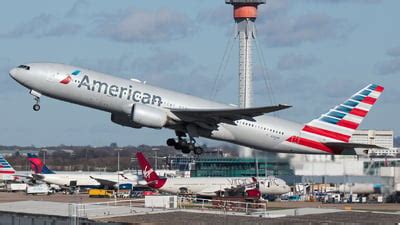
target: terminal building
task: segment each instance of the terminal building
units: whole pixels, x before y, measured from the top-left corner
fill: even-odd
[[[227,157],[212,157],[208,156],[202,157],[175,156],[173,157],[168,157],[168,167],[173,170],[190,171],[190,177],[256,177],[289,175],[293,175],[294,172],[291,168],[288,160],[276,158],[249,158]]]
[[[397,156],[398,152],[398,151],[394,146],[394,132],[391,130],[357,130],[353,135],[351,139],[350,138],[350,142],[366,144],[372,144],[386,148],[384,149],[373,149],[369,152],[369,156],[372,157],[393,157]]]

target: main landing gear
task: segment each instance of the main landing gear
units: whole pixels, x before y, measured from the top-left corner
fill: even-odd
[[[189,140],[185,140],[186,134],[184,133],[177,132],[177,139],[171,138],[167,140],[167,145],[169,146],[173,146],[176,150],[180,150],[185,154],[189,154],[192,150],[194,154],[199,155],[203,153],[204,151],[201,147],[197,146],[196,147],[196,143],[195,139],[189,136]]]
[[[40,109],[40,101],[41,93],[38,92],[34,90],[32,90],[31,89],[30,94],[33,95],[36,102],[33,106],[33,110],[35,111],[39,111]]]

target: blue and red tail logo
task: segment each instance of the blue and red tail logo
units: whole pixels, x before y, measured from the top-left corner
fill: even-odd
[[[16,172],[8,162],[1,154],[0,156],[0,174],[14,174]]]
[[[33,154],[28,153],[28,159],[30,163],[31,167],[31,170],[34,171],[35,174],[54,174],[54,172],[49,169],[42,161],[39,157]]]
[[[72,80],[72,76],[76,76],[80,74],[81,72],[80,70],[76,70],[71,73],[72,74],[67,75],[67,77],[60,81],[60,83],[65,84],[69,84]]]

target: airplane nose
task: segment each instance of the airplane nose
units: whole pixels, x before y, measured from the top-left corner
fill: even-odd
[[[16,79],[16,76],[17,70],[18,69],[14,68],[9,71],[9,75],[13,78]]]

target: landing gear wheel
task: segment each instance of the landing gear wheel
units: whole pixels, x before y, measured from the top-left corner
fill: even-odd
[[[196,153],[196,155],[200,155],[205,151],[200,147],[195,147],[193,151],[195,155]]]
[[[35,98],[34,98],[36,102],[33,106],[33,110],[35,111],[39,111],[40,109],[40,104],[39,106],[40,102],[40,96],[35,96]]]
[[[34,112],[35,111],[39,111],[40,109],[40,105],[38,104],[34,104],[33,107]]]
[[[182,149],[182,153],[187,154],[188,154],[192,151],[187,147],[183,147]]]
[[[175,139],[171,138],[169,139],[168,139],[166,143],[167,143],[168,146],[175,146],[177,143]]]
[[[174,148],[177,150],[181,150],[182,148],[182,146],[177,143],[174,145]]]
[[[186,140],[179,140],[177,144],[182,147],[180,148],[182,149],[189,147],[188,146],[188,144]]]
[[[176,133],[177,139],[172,138],[168,139],[167,140],[166,142],[168,146],[175,146],[173,147],[177,150],[181,150],[183,154],[188,154],[191,152],[192,152],[197,155],[199,155],[203,153],[204,152],[202,148],[197,146],[196,145],[196,140],[189,134],[188,139],[186,133],[178,131],[176,131]]]

